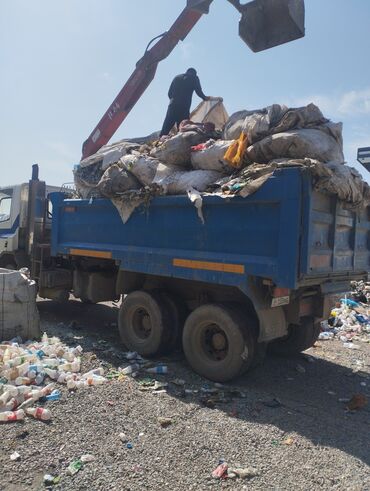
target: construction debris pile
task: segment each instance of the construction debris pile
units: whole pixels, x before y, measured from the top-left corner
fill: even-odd
[[[359,341],[370,343],[370,283],[360,282],[351,282],[352,291],[351,298],[344,298],[340,300],[332,310],[329,319],[322,323],[322,331],[318,337],[322,340],[328,340],[336,337],[344,343],[344,347],[351,349],[358,349],[359,345],[355,343]]]
[[[199,208],[202,198],[201,194],[206,192],[225,197],[237,195],[245,197],[255,192],[278,170],[285,167],[299,167],[308,169],[312,176],[314,187],[326,193],[333,194],[354,207],[365,206],[370,200],[369,186],[355,169],[344,165],[342,134],[342,124],[332,122],[325,118],[319,108],[313,104],[300,108],[289,109],[285,106],[276,104],[257,111],[240,111],[228,118],[221,102],[217,99],[206,113],[201,104],[189,121],[182,121],[178,131],[159,139],[156,133],[152,138],[123,141],[103,147],[94,155],[82,161],[76,169],[74,174],[76,187],[79,197],[87,199],[98,197],[109,197],[118,209],[124,222],[128,220],[134,209],[157,195],[187,195]],[[202,122],[198,122],[200,112],[204,112]]]
[[[104,384],[109,381],[104,377],[104,369],[100,368],[92,370],[84,374],[80,374],[82,348],[78,346],[74,348],[70,348],[62,343],[58,337],[48,337],[45,332],[40,342],[29,341],[23,344],[21,338],[0,344],[0,422],[9,422],[23,420],[28,415],[41,420],[49,420],[51,416],[50,411],[39,405],[44,402],[59,400],[61,396],[60,392],[55,389],[55,382],[59,384],[65,384],[69,390],[75,390],[79,388]]]

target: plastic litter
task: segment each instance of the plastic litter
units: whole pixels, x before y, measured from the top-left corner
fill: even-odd
[[[51,419],[51,415],[50,410],[39,407],[37,408],[28,408],[25,410],[26,414],[40,420],[44,421],[48,421]]]
[[[19,453],[15,451],[15,452],[10,455],[10,459],[13,461],[17,461],[20,460],[21,457]]]
[[[159,366],[151,368],[146,369],[147,374],[148,373],[155,374],[167,374],[168,372],[168,367],[163,365],[159,365]]]
[[[228,469],[228,465],[226,462],[222,462],[224,463],[219,464],[216,468],[212,473],[212,477],[215,479],[226,479],[227,477]]]
[[[0,422],[9,422],[20,421],[24,419],[25,415],[24,411],[22,410],[19,410],[15,411],[5,411],[0,413]]]
[[[92,455],[90,454],[86,454],[81,456],[80,460],[83,464],[93,462],[95,459],[96,458]]]
[[[49,337],[44,332],[41,341],[29,341],[23,344],[21,339],[14,340],[0,344],[0,377],[2,381],[0,385],[0,421],[7,422],[23,419],[25,415],[24,409],[27,415],[46,421],[51,417],[49,410],[36,407],[37,402],[59,401],[61,397],[61,392],[55,389],[55,383],[49,383],[50,379],[60,384],[65,384],[69,389],[73,389],[106,383],[107,379],[103,377],[104,371],[101,367],[84,374],[79,373],[80,367],[80,356],[82,352],[81,346],[71,348],[65,345],[57,337]]]
[[[43,478],[44,483],[46,486],[50,486],[58,484],[60,481],[60,477],[58,476],[53,476],[49,474],[45,474]]]
[[[82,460],[76,460],[72,462],[69,465],[67,469],[67,473],[72,476],[73,475],[74,475],[78,472],[83,468],[83,463],[80,461]]]

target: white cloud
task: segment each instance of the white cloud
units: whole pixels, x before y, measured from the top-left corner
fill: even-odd
[[[179,46],[181,54],[183,60],[189,60],[192,56],[193,51],[193,47],[192,43],[188,42],[181,42]]]
[[[340,93],[334,92],[331,94],[313,94],[297,98],[293,98],[287,102],[292,106],[298,106],[305,105],[312,102],[319,106],[323,113],[332,116],[353,116],[370,115],[370,87],[360,90],[354,90]]]

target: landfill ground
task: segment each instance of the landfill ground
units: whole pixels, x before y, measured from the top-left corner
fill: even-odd
[[[184,388],[170,382],[180,378],[186,381],[185,389],[198,390],[215,385],[192,373],[180,352],[160,360],[168,366],[169,374],[153,376],[156,380],[169,383],[166,393],[138,383],[147,374],[134,379],[124,376],[103,386],[84,388],[71,393],[61,385],[62,400],[46,403],[52,414],[52,421],[45,423],[29,418],[21,422],[0,425],[0,491],[44,490],[43,476],[48,473],[61,479],[49,489],[70,491],[79,490],[222,490],[370,490],[370,406],[349,412],[344,401],[356,394],[362,394],[370,400],[370,344],[359,342],[359,350],[346,349],[340,340],[320,341],[303,355],[288,359],[268,356],[263,364],[228,386],[228,390],[220,389],[218,394],[203,398],[200,392],[184,396]],[[77,301],[70,301],[67,307],[50,301],[39,301],[43,331],[58,336],[69,346],[81,345],[84,349],[83,370],[101,366],[108,370],[127,365],[122,358],[117,326],[117,307],[111,304],[85,305]],[[247,477],[219,480],[210,477],[220,460],[225,460],[231,468],[239,467],[246,470]],[[95,458],[73,476],[66,475],[68,465],[85,454],[91,454]],[[21,455],[19,461],[12,461],[9,456],[16,451]],[[169,419],[167,427],[161,427],[160,417]]]

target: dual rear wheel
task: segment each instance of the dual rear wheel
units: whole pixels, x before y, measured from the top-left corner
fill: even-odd
[[[257,344],[258,331],[255,319],[237,305],[229,304],[206,304],[196,308],[186,319],[186,309],[179,301],[165,291],[136,291],[127,295],[122,303],[119,316],[119,329],[122,342],[131,350],[136,351],[143,356],[150,357],[166,354],[182,346],[188,362],[195,372],[213,381],[226,382],[244,373],[261,359],[261,352],[265,352],[265,345]],[[287,355],[296,354],[311,346],[319,335],[312,318],[305,318],[301,326],[292,326],[287,337],[277,340],[270,344],[272,352]]]
[[[127,295],[122,304],[119,316],[119,330],[122,341],[128,348],[148,357],[169,353],[182,344],[186,358],[193,369],[198,373],[214,381],[225,382],[243,373],[251,366],[255,352],[256,340],[252,329],[248,325],[248,321],[237,307],[218,304],[207,304],[196,309],[188,316],[182,331],[182,326],[185,319],[185,308],[167,293],[160,291],[149,292],[143,291],[136,291]]]

